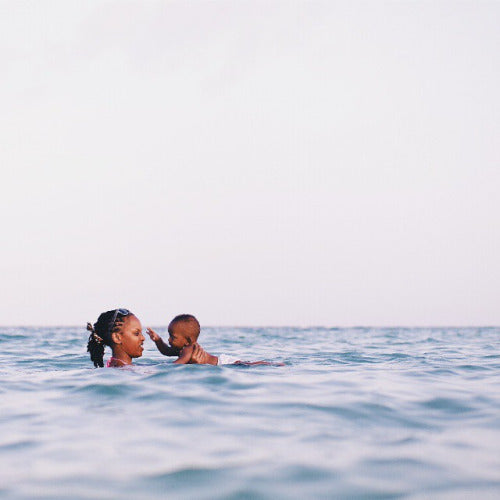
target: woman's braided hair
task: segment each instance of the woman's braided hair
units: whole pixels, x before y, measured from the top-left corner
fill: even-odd
[[[87,323],[87,330],[91,332],[88,339],[87,350],[90,354],[91,361],[93,362],[95,367],[103,367],[104,348],[105,344],[111,348],[113,344],[112,333],[119,332],[123,324],[123,318],[133,313],[125,309],[115,309],[100,314],[97,321],[94,325]]]

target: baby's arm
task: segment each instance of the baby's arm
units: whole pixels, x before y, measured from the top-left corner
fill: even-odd
[[[155,342],[156,346],[161,353],[166,356],[179,356],[179,349],[168,346],[162,339],[155,331],[148,327],[146,330],[151,339]]]
[[[189,345],[185,347],[184,347],[181,352],[177,360],[174,361],[174,364],[187,364],[190,362],[193,351],[194,345]]]

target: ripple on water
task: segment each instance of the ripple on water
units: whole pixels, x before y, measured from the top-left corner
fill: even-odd
[[[499,329],[315,328],[205,328],[200,339],[208,352],[229,354],[245,359],[284,360],[288,366],[174,366],[148,342],[143,357],[130,369],[92,369],[85,349],[86,331],[76,328],[0,328],[1,411],[0,416],[0,497],[11,499],[67,499],[69,491],[73,499],[195,498],[200,499],[341,498],[400,498],[481,497],[490,493],[500,495],[498,444],[500,437]]]
[[[450,414],[457,414],[470,413],[475,409],[471,406],[465,404],[462,400],[450,398],[437,397],[420,403],[423,407],[435,410],[440,410]]]

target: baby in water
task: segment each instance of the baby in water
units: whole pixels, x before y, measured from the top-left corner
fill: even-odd
[[[147,328],[146,332],[155,343],[158,349],[163,355],[170,356],[178,356],[178,359],[173,363],[178,364],[185,364],[190,363],[194,347],[198,339],[200,332],[200,325],[197,319],[193,315],[187,314],[182,314],[175,317],[170,323],[168,327],[169,336],[168,345],[164,342],[160,335],[150,328]],[[218,358],[207,353],[207,358],[203,364],[218,364]]]
[[[175,317],[170,323],[168,327],[169,336],[168,345],[164,342],[160,335],[150,328],[147,328],[146,332],[155,343],[158,349],[163,355],[170,356],[178,356],[178,359],[173,363],[178,364],[189,364],[200,333],[200,325],[197,319],[192,314],[182,314]],[[233,357],[225,355],[215,356],[205,352],[206,356],[200,364],[222,365],[223,364],[242,364],[247,365],[270,364],[264,361],[250,362],[243,362]]]

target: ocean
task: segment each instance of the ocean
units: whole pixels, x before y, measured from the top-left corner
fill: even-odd
[[[172,365],[173,358],[163,357],[147,337],[143,356],[129,369],[94,369],[86,352],[87,333],[84,326],[77,328],[0,328],[0,499],[347,499],[398,498],[421,499],[500,498],[500,328],[203,328],[199,341],[210,354],[230,354],[249,361],[263,360],[283,362],[284,366],[235,366]]]

